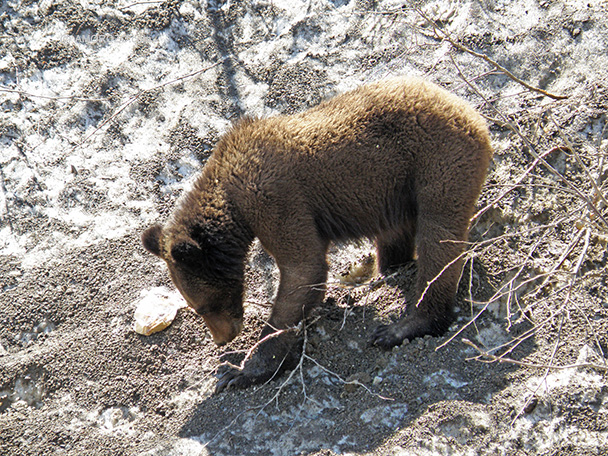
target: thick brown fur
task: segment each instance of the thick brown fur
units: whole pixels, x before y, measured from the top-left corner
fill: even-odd
[[[280,273],[280,283],[273,310],[262,336],[297,325],[323,298],[327,271],[326,254],[329,242],[367,237],[376,241],[379,269],[381,273],[413,259],[416,251],[418,263],[416,297],[424,296],[418,306],[412,305],[404,318],[393,324],[377,328],[371,342],[386,349],[418,336],[443,334],[453,320],[453,303],[462,261],[456,261],[467,238],[469,222],[493,153],[485,121],[465,102],[433,84],[415,79],[398,78],[367,85],[329,100],[303,113],[257,120],[242,119],[220,140],[195,184],[165,226],[154,225],[143,234],[144,247],[167,262],[173,281],[192,307],[202,314],[217,343],[226,343],[237,335],[242,321],[243,269],[248,248],[255,237],[276,260]],[[218,382],[218,391],[230,385],[244,386],[268,380],[276,371],[289,367],[298,338],[290,331],[264,341],[242,370],[231,370]]]

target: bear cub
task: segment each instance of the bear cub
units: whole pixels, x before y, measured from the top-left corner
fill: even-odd
[[[328,270],[326,254],[330,242],[369,237],[376,243],[378,272],[382,273],[417,258],[416,297],[400,321],[378,327],[371,337],[372,343],[386,349],[426,334],[442,335],[454,320],[453,308],[462,262],[459,258],[467,239],[469,223],[493,153],[485,121],[468,104],[434,84],[417,79],[397,78],[373,83],[335,97],[307,111],[293,115],[241,120],[218,142],[191,191],[184,195],[167,223],[153,225],[142,234],[143,247],[164,260],[175,285],[193,309],[200,314],[218,346],[230,342],[241,330],[243,318],[244,270],[249,247],[256,237],[276,261],[281,280],[269,320],[261,332],[259,345],[241,369],[228,369],[218,381],[217,392],[229,386],[244,387],[266,381],[286,369],[293,368],[299,357],[300,338],[295,327],[323,300]]]

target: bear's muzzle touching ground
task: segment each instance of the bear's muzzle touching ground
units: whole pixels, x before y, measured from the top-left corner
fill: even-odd
[[[243,318],[235,318],[226,313],[206,313],[201,315],[206,325],[210,332],[215,343],[219,346],[225,345],[234,339],[241,331],[243,327]]]

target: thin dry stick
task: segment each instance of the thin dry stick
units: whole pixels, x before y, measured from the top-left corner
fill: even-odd
[[[258,412],[255,416],[256,419],[262,411],[271,403],[276,400],[278,400],[278,396],[285,385],[287,385],[293,376],[297,371],[297,369],[293,369],[290,373],[288,377],[280,386],[276,394],[268,401],[261,405],[250,407],[235,416],[228,425],[219,430],[216,434],[203,444],[204,449],[229,429],[237,422],[239,418],[243,416],[247,413],[257,410]]]
[[[532,399],[535,395],[543,382],[545,382],[548,375],[550,371],[550,368],[547,368],[543,376],[542,380],[538,384],[532,393],[527,399],[520,410],[512,420],[511,427],[528,406]],[[559,326],[557,333],[557,339],[555,342],[551,355],[549,359],[549,365],[552,365],[554,359],[558,349],[561,337],[561,333],[563,326],[564,316],[562,313]]]
[[[306,391],[306,386],[303,375],[303,364],[305,360],[310,360],[316,365],[328,374],[333,376],[346,385],[355,385],[360,386],[365,389],[368,393],[377,397],[383,400],[395,400],[378,394],[372,391],[365,385],[358,381],[347,381],[343,379],[336,373],[328,369],[306,353],[308,338],[307,331],[308,327],[314,324],[319,319],[317,318],[307,324],[303,324],[303,339],[302,350],[299,361],[296,367],[290,372],[285,380],[281,382],[274,395],[265,403],[258,406],[249,408],[247,411],[258,410],[256,417],[267,407],[272,403],[276,401],[278,407],[278,400],[283,389],[289,384],[296,374],[299,374],[300,381],[302,386],[303,399],[302,404],[309,400],[317,404],[317,401],[309,397]],[[207,444],[211,443],[219,434],[218,432]],[[256,346],[268,339],[264,337]],[[240,414],[231,422],[233,423],[243,414]],[[272,379],[264,383],[268,384]],[[276,332],[272,335],[278,335]],[[228,429],[225,427],[222,431]]]
[[[534,335],[538,329],[544,326],[548,323],[552,321],[557,317],[561,315],[563,311],[563,307],[558,309],[554,310],[542,321],[535,324],[535,326],[529,329],[520,335],[498,346],[491,349],[492,352],[497,352],[504,348],[508,348],[504,352],[496,356],[503,357],[510,353],[522,343]],[[479,355],[472,359],[477,359],[481,357],[481,355]],[[564,287],[565,290],[567,287]]]
[[[365,385],[360,382],[356,380],[352,381],[348,381],[342,378],[341,376],[322,365],[317,361],[313,358],[307,355],[304,355],[307,359],[311,361],[321,369],[327,373],[335,377],[342,383],[346,385],[355,385],[360,386],[365,389],[368,393],[377,397],[383,400],[389,401],[393,401],[395,398],[386,397],[372,391]]]
[[[276,401],[278,408],[278,400],[282,391],[290,382],[293,377],[300,371],[301,371],[304,357],[304,352],[303,352],[298,364],[294,369],[290,371],[287,378],[281,383],[277,389],[276,393],[265,403],[259,406],[259,410],[257,416],[268,406],[272,403]],[[306,392],[304,386],[303,390],[304,396],[304,402],[307,398]],[[269,383],[270,381],[269,379],[265,384]]]
[[[474,260],[475,258],[476,257],[472,256],[468,259],[470,259],[469,273],[468,292],[469,301],[470,305],[470,309],[471,315],[473,312],[473,308],[474,302],[472,289],[473,285]],[[476,327],[476,331],[478,331],[478,328]],[[464,271],[464,266],[463,269]],[[476,322],[475,325],[476,326]]]
[[[566,302],[568,302],[571,295],[572,290],[574,286],[575,280],[580,270],[583,261],[586,256],[588,251],[591,231],[588,227],[584,229],[585,233],[585,240],[583,248],[576,265],[572,274],[572,278],[570,286],[568,290],[567,298]],[[590,329],[593,335],[594,340],[596,345],[601,353],[603,351],[598,336],[590,322],[587,315],[578,305],[574,300],[572,303],[582,316]]]
[[[135,6],[150,4],[159,4],[163,3],[164,0],[159,0],[155,1],[144,1],[136,2],[117,8],[121,11],[123,11],[132,7]]]
[[[344,307],[342,322],[340,327],[337,332],[341,332],[344,328],[346,324],[347,317],[349,316],[351,312],[351,308],[348,306]]]
[[[465,256],[468,255],[468,251],[465,250],[451,261],[445,265],[433,279],[427,282],[426,286],[420,296],[416,303],[416,307],[419,307],[420,303],[421,303],[432,284],[438,280],[441,276],[449,267],[453,265]],[[443,241],[446,242],[451,242],[449,241]]]
[[[530,368],[559,370],[583,368],[588,368],[600,371],[608,371],[608,365],[601,365],[587,362],[564,365],[558,365],[540,364],[516,360],[502,356],[498,356],[483,350],[466,338],[462,338],[462,342],[465,344],[470,346],[479,352],[480,356],[488,359],[484,362],[491,363],[507,363]]]
[[[8,202],[8,192],[5,183],[5,177],[2,166],[0,166],[0,190],[2,191],[3,195],[4,206],[4,210],[6,214],[6,218],[10,232],[12,233],[14,230],[12,222],[12,219]]]
[[[508,350],[495,357],[504,359],[506,354],[512,351],[521,343],[528,338],[541,327],[554,319],[557,315],[563,315],[563,313],[567,308],[570,301],[571,292],[575,282],[576,277],[579,271],[587,250],[589,241],[589,235],[590,229],[585,237],[585,245],[580,255],[571,277],[570,283],[556,293],[557,295],[563,291],[567,291],[567,295],[560,308],[547,317],[544,321],[536,325],[525,333],[514,340],[520,340],[512,346],[513,340],[493,349],[495,351],[507,346],[512,345]],[[582,313],[590,328],[592,328],[586,316],[576,304],[573,305]],[[594,333],[595,341],[601,353],[601,347],[598,340],[597,334]]]
[[[218,365],[218,369],[224,366],[228,366],[232,368],[242,370],[246,361],[250,359],[254,352],[257,347],[266,341],[282,334],[289,331],[294,331],[298,328],[288,328],[286,329],[276,330],[272,333],[268,335],[261,339],[248,350],[245,357],[241,362],[239,366],[233,364],[227,361],[223,362]],[[235,352],[228,352],[225,354],[233,353],[237,353]]]
[[[567,179],[551,165],[541,156],[537,152],[535,147],[527,137],[504,116],[502,112],[489,102],[485,96],[478,90],[476,86],[467,80],[462,71],[451,55],[450,57],[459,75],[478,96],[501,117],[505,125],[509,127],[527,146],[531,155],[535,158],[540,160],[545,167],[547,169],[576,194],[581,200],[587,203],[589,207],[594,213],[604,224],[608,226],[608,222],[600,211],[589,197],[583,193],[571,182]]]
[[[544,304],[551,299],[561,295],[562,293],[567,292],[570,287],[570,282],[553,291],[547,294],[547,296],[541,298],[531,303],[527,307],[527,309],[530,313],[535,307],[539,307],[542,304]],[[528,295],[522,296],[527,299]]]
[[[584,236],[584,246],[573,271],[567,272],[571,277],[571,281],[567,288],[569,294],[574,284],[574,280],[578,274],[589,247],[589,242],[591,234],[591,230],[589,226],[579,230],[576,236],[571,242],[551,271],[547,272],[547,277],[539,287],[525,295],[527,299],[534,299],[545,286],[547,282],[553,275],[578,244],[581,238]],[[588,213],[588,207],[585,207],[583,212]],[[584,312],[583,314],[586,319],[586,315]],[[566,288],[562,288],[561,292]]]
[[[330,375],[336,378],[342,383],[346,385],[356,385],[362,387],[366,392],[383,400],[395,400],[392,398],[386,397],[373,392],[364,384],[356,380],[350,381],[344,380],[341,376],[322,365],[316,360],[306,353],[307,342],[308,340],[307,331],[308,327],[312,326],[319,318],[317,318],[307,324],[303,325],[304,341],[303,339],[302,351],[298,365],[294,369],[290,374],[288,378],[281,386],[278,392],[273,398],[278,396],[278,394],[283,387],[290,381],[296,371],[300,371],[300,377],[305,398],[307,398],[303,376],[303,363],[305,359],[311,361],[321,369]]]
[[[557,146],[545,152],[537,158],[534,161],[518,178],[514,183],[501,194],[490,203],[480,210],[471,218],[471,223],[477,219],[491,208],[496,206],[502,199],[512,191],[516,189],[522,182],[534,169],[544,158],[558,151],[567,151],[568,149],[563,146]]]
[[[585,230],[580,230],[575,237],[564,251],[558,260],[547,274],[547,276],[541,284],[536,289],[530,296],[530,298],[534,298],[538,293],[540,293],[547,283],[553,276],[553,274],[560,268],[567,258],[577,245],[583,235]]]
[[[509,280],[509,289],[507,295],[506,309],[507,329],[506,327],[507,333],[511,329],[513,317],[512,306],[512,301],[518,302],[518,307],[520,307],[517,299],[517,295],[514,292],[513,288],[514,282]]]
[[[110,122],[113,120],[128,107],[145,94],[159,89],[197,76],[223,63],[228,57],[226,57],[209,66],[186,75],[184,75],[151,88],[142,90],[121,105],[115,112],[98,126],[88,135],[73,147],[73,150],[87,142],[90,138],[96,134]]]
[[[90,98],[74,96],[50,96],[35,94],[27,92],[17,89],[11,89],[4,86],[0,86],[0,92],[11,93],[17,94],[24,97],[33,98],[38,98],[56,101],[66,100],[67,101],[73,100],[74,101],[101,102],[108,101],[110,100],[107,98]]]
[[[510,349],[504,352],[500,355],[501,357],[510,352],[525,339],[529,337],[541,327],[542,327],[559,315],[560,315],[565,311],[569,301],[569,296],[574,285],[574,281],[582,263],[582,259],[586,256],[586,251],[588,247],[588,242],[589,236],[585,234],[585,245],[575,268],[573,273],[571,273],[571,279],[569,283],[542,299],[535,302],[534,304],[538,305],[545,300],[549,299],[553,296],[557,296],[566,291],[568,295],[561,305],[559,309],[552,311],[550,315],[541,322],[536,323],[534,327],[524,333],[514,340],[520,340],[517,344],[513,345]],[[493,351],[497,351],[507,346],[511,345],[514,341],[512,340],[502,345],[494,348]],[[591,327],[590,323],[584,313],[574,304],[581,313],[582,313],[588,324]],[[532,306],[528,306],[528,310],[531,310]],[[594,333],[596,340],[597,345],[597,335]],[[602,352],[601,347],[599,352]]]
[[[505,288],[509,284],[505,284],[491,297],[474,317],[468,322],[459,329],[454,335],[450,337],[443,343],[436,348],[437,351],[452,341],[456,337],[477,320],[480,315],[485,312],[489,305],[495,301],[499,295],[500,291]],[[510,281],[510,282],[514,282],[515,280],[520,274],[527,263],[526,260],[520,269]],[[533,253],[541,242],[540,238],[533,246],[528,255],[529,259]],[[517,290],[521,286],[521,284],[515,289]]]
[[[417,6],[413,6],[413,9],[432,26],[437,38],[448,41],[453,46],[458,49],[483,60],[493,66],[499,71],[514,81],[525,87],[527,89],[557,100],[565,99],[569,96],[556,95],[539,88],[532,86],[526,82],[517,77],[508,70],[484,54],[476,52],[457,42],[452,38],[450,34],[436,25],[435,21],[431,19]]]
[[[519,277],[529,263],[531,258],[543,241],[542,237],[539,237],[529,250],[525,259],[521,263],[518,269],[507,283],[502,285],[488,301],[493,302],[506,294],[509,294],[516,291],[532,282],[537,280],[545,274],[539,274],[526,280],[522,280],[514,289],[512,285]],[[503,292],[504,288],[509,288],[508,292]]]
[[[599,182],[596,182],[596,180],[583,162],[577,150],[571,143],[555,120],[551,115],[551,119],[554,125],[558,127],[558,131],[563,140],[567,143],[573,154],[577,162],[582,169],[593,186],[595,197],[603,202],[605,206],[608,206],[608,202],[604,196],[602,191],[599,186]],[[598,180],[601,175],[601,169],[598,169]]]
[[[542,278],[549,275],[549,271],[544,273],[540,273],[520,282],[515,288],[511,284],[516,277],[513,278],[499,289],[488,301],[493,302],[501,298],[510,294],[521,290],[521,289],[526,287],[530,284],[537,281]],[[529,266],[529,262],[524,261],[519,271],[517,272],[517,277],[521,273],[526,266]],[[528,298],[530,293],[535,292],[537,287],[535,287],[532,291],[527,293],[522,296]],[[502,291],[506,288],[509,289],[506,291]],[[557,272],[552,273],[557,275]]]
[[[492,349],[497,351],[500,349],[505,348],[505,351],[498,356],[503,357],[512,352],[520,345],[530,338],[534,336],[539,326],[543,326],[546,322],[543,322],[543,324],[532,328],[521,335],[512,339],[506,343]],[[546,320],[549,321],[549,319]]]
[[[304,338],[301,356],[297,366],[290,372],[288,376],[277,389],[276,393],[267,401],[263,404],[254,407],[250,407],[234,417],[228,425],[219,430],[216,434],[203,444],[205,448],[209,445],[235,424],[239,418],[252,411],[259,411],[255,416],[257,418],[263,410],[273,402],[277,402],[281,392],[289,383],[298,372],[299,374],[304,396],[303,403],[308,400],[318,404],[318,402],[307,395],[303,374],[303,363],[306,358],[311,361],[324,371],[340,380],[343,384],[351,384],[363,387],[369,393],[383,400],[390,401],[394,399],[377,394],[372,391],[365,385],[357,381],[348,381],[344,380],[336,373],[326,368],[313,358],[306,354],[307,336],[307,327],[316,321],[316,319],[304,326]]]
[[[480,247],[479,251],[480,250],[486,249],[493,245],[497,242],[503,240],[507,240],[512,238],[521,236],[529,234],[534,234],[539,231],[544,230],[551,228],[554,228],[563,223],[568,221],[571,217],[563,217],[550,223],[543,225],[535,226],[519,231],[507,233],[489,239],[481,240],[473,242],[465,242],[474,247],[472,248]]]

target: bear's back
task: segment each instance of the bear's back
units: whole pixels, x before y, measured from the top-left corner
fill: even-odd
[[[396,78],[367,85],[335,97],[301,113],[264,119],[246,119],[239,122],[219,142],[204,171],[206,184],[199,186],[201,196],[217,184],[231,192],[242,209],[252,217],[263,219],[268,212],[263,206],[272,201],[282,201],[278,205],[312,213],[325,237],[335,239],[369,236],[398,224],[405,218],[413,218],[423,196],[434,195],[446,204],[465,202],[471,207],[479,192],[492,154],[486,122],[466,102],[435,85],[418,79]]]
[[[321,153],[328,150],[327,145],[333,143],[344,144],[349,142],[360,143],[366,140],[380,142],[398,135],[403,142],[410,139],[412,144],[417,144],[425,137],[442,139],[454,136],[461,137],[467,136],[485,147],[487,153],[491,155],[491,149],[488,130],[485,121],[468,103],[436,85],[419,79],[402,77],[389,79],[370,84],[332,98],[311,109],[298,114],[273,118],[278,131],[288,132],[284,137],[292,137],[296,143],[304,144],[309,148],[313,148],[312,144],[318,144],[316,152]]]

